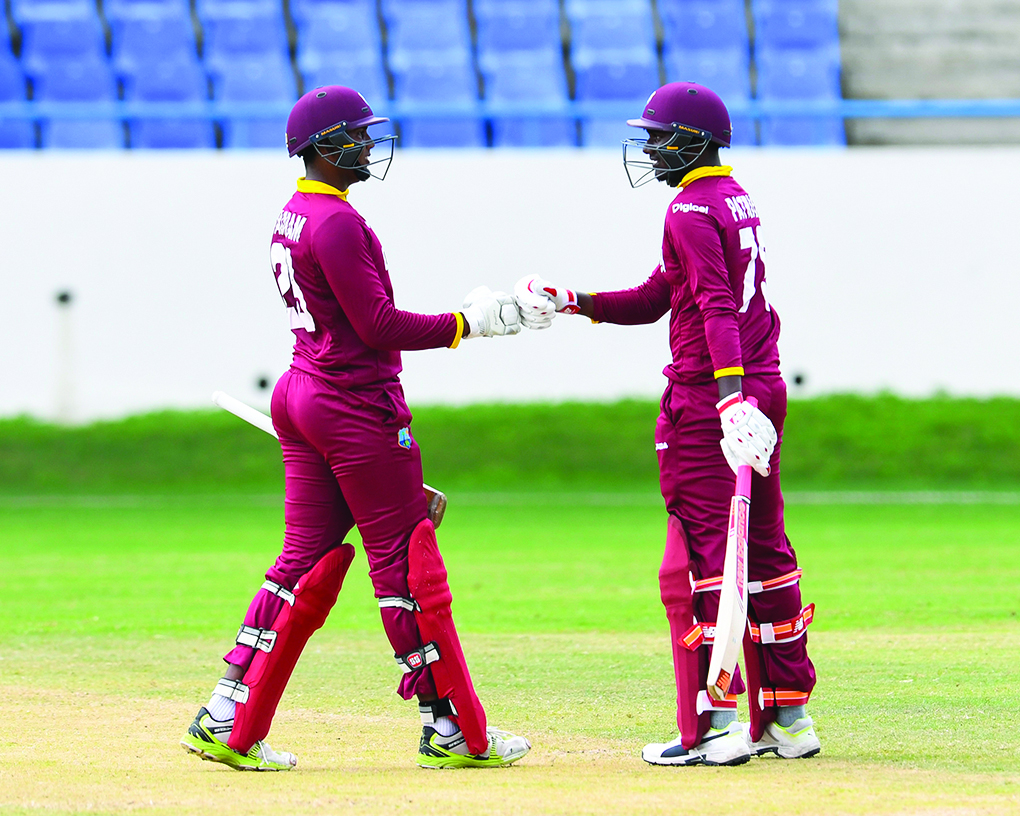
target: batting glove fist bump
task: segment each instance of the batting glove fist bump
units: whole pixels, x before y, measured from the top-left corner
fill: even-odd
[[[716,406],[721,420],[723,435],[720,445],[730,467],[736,474],[738,466],[745,464],[752,466],[760,475],[767,477],[771,473],[769,461],[777,443],[777,433],[771,420],[758,408],[745,401],[740,391],[723,398]]]
[[[549,327],[556,313],[576,314],[579,310],[578,300],[575,292],[556,285],[536,275],[531,275],[519,280],[515,286],[514,295],[524,323],[529,328],[540,329]]]
[[[466,324],[464,338],[503,336],[518,334],[522,329],[519,312],[513,297],[503,292],[494,292],[485,286],[480,286],[468,293],[464,301],[462,311]]]

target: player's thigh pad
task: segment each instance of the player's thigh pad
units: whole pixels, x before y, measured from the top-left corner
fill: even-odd
[[[750,596],[748,627],[745,632],[743,645],[750,717],[750,736],[753,741],[760,740],[767,724],[775,719],[777,707],[804,705],[808,702],[813,685],[813,679],[805,682],[801,689],[777,684],[775,679],[769,677],[768,664],[786,669],[793,675],[813,678],[813,671],[804,649],[798,650],[801,654],[797,661],[804,666],[777,664],[780,654],[774,649],[778,645],[793,644],[804,637],[814,615],[814,604],[810,604],[789,619],[762,622],[755,610],[754,598],[764,593],[791,596],[800,606],[799,581],[802,572],[799,568],[765,581],[749,582],[748,587]],[[785,598],[777,606],[790,607]]]
[[[439,550],[433,523],[426,518],[416,526],[410,538],[408,556],[408,585],[419,630],[425,644],[420,650],[395,657],[405,671],[413,671],[429,663],[438,694],[450,700],[454,708],[457,721],[465,737],[469,750],[475,754],[486,754],[489,749],[485,712],[475,692],[451,613],[452,595],[448,585],[447,572]]]
[[[234,725],[228,743],[229,747],[244,754],[259,740],[267,735],[278,704],[299,657],[311,634],[322,626],[335,603],[354,554],[354,548],[349,544],[343,544],[329,552],[307,573],[299,579],[292,593],[274,584],[265,588],[280,595],[286,602],[269,630],[242,626],[238,636],[238,643],[254,647],[257,651],[242,681],[236,682],[221,680],[216,690],[237,702]]]

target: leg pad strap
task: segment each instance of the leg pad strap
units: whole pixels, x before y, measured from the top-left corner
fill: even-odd
[[[214,689],[214,693],[222,696],[242,704],[248,701],[250,691],[249,687],[240,681],[232,680],[221,678]]]
[[[807,705],[811,693],[793,689],[775,688],[760,689],[758,695],[758,702],[760,710],[770,707],[799,706]]]
[[[425,703],[419,702],[419,711],[423,725],[433,725],[440,717],[449,717],[458,715],[456,709],[452,702],[447,698],[437,700]]]
[[[238,645],[246,646],[266,652],[270,652],[274,646],[277,636],[277,632],[271,629],[263,629],[255,627],[250,627],[242,624],[237,634],[236,641]]]
[[[801,613],[792,619],[773,623],[756,623],[748,620],[750,637],[753,642],[765,645],[793,641],[802,637],[806,632],[807,626],[812,622],[814,613],[814,605],[813,603],[802,609]]]
[[[774,578],[764,581],[748,581],[748,594],[754,594],[786,587],[798,583],[803,571],[799,568]],[[718,591],[721,587],[723,577],[720,575],[694,581],[694,592]]]
[[[418,649],[409,652],[403,655],[394,655],[396,661],[403,673],[407,674],[422,668],[426,665],[433,663],[439,660],[441,656],[438,646],[435,642],[431,642]]]

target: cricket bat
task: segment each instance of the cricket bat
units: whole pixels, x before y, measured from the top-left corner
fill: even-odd
[[[212,401],[219,407],[231,413],[275,438],[279,438],[269,416],[222,391],[216,391],[212,396]],[[428,503],[427,514],[436,529],[440,526],[447,506],[447,498],[445,494],[423,483],[423,488]]]
[[[740,465],[737,470],[734,495],[731,500],[727,532],[727,540],[723,575],[717,619],[707,678],[707,691],[712,698],[718,701],[723,700],[728,691],[741,649],[746,626],[748,597],[747,584],[748,531],[752,469],[751,465]],[[747,401],[756,407],[757,401],[751,396]]]

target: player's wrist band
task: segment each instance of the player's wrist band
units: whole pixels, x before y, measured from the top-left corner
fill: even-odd
[[[454,339],[449,348],[453,349],[457,348],[464,336],[469,333],[470,328],[462,312],[455,312],[453,315],[456,321],[456,327]]]
[[[741,391],[737,391],[721,399],[716,405],[718,411],[720,415],[730,408],[743,402],[743,396]]]

